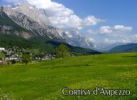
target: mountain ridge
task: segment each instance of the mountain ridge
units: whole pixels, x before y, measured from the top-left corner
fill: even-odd
[[[8,48],[16,46],[21,48],[38,49],[43,49],[49,52],[55,53],[55,49],[58,45],[63,44],[67,45],[71,51],[73,53],[77,55],[93,54],[97,54],[101,53],[94,50],[88,49],[87,49],[76,46],[72,46],[68,44],[65,42],[63,41],[66,41],[62,39],[62,40],[55,38],[57,39],[52,38],[52,39],[47,36],[40,36],[42,35],[37,36],[36,32],[35,32],[31,30],[29,30],[24,27],[23,27],[17,23],[12,19],[3,11],[3,7],[0,7],[0,23],[1,21],[0,26],[0,46],[7,48],[8,46]],[[30,19],[24,15],[28,20]],[[23,16],[23,14],[20,15]]]
[[[77,34],[77,31],[69,30],[69,34],[67,33],[68,31],[60,29],[57,28],[52,25],[49,20],[45,10],[43,9],[39,9],[34,6],[27,3],[22,3],[24,4],[21,4],[9,7],[4,6],[4,10],[7,15],[15,22],[19,25],[27,29],[27,30],[31,30],[36,36],[38,35],[47,37],[51,39],[55,40],[55,39],[69,44],[75,46],[77,46],[85,48],[93,48],[93,42],[88,39],[80,34]],[[73,37],[68,37],[71,35]]]
[[[120,45],[115,47],[108,51],[111,53],[120,53],[133,52],[137,52],[137,43],[128,43],[130,44]]]

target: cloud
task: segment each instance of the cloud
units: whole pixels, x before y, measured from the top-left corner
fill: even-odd
[[[110,45],[118,43],[119,44],[133,43],[137,43],[137,34],[133,34],[132,32],[133,28],[131,26],[120,25],[116,25],[112,26],[102,26],[98,29],[94,30],[90,29],[86,31],[88,32],[90,36],[95,37],[97,39],[101,39],[96,42],[100,43],[103,43],[105,45]],[[102,45],[97,45],[100,46]]]
[[[70,28],[79,29],[79,30],[87,26],[95,25],[99,23],[100,21],[101,23],[101,19],[97,18],[94,16],[89,16],[83,19],[76,15],[73,10],[70,9],[66,7],[62,4],[55,2],[54,2],[50,0],[40,0],[42,1],[38,0],[26,0],[31,4],[36,6],[36,7],[45,9],[48,16],[50,20],[53,25],[59,28]]]
[[[114,28],[114,30],[121,31],[132,31],[132,27],[121,25],[115,25]]]
[[[43,8],[46,9],[50,8],[54,8],[54,6],[59,8],[60,7],[63,5],[55,2],[50,1],[52,0],[25,0],[28,2],[33,5],[34,5],[39,8]]]
[[[133,35],[133,38],[134,36],[137,40],[137,34]]]
[[[100,29],[100,33],[107,34],[114,32],[113,31],[111,27],[109,26],[102,26]]]
[[[119,37],[115,38],[109,37],[105,38],[103,42],[107,44],[121,43],[123,44],[132,43],[137,43],[137,34],[132,34],[128,35],[123,35],[123,37],[121,37],[117,38]]]
[[[87,16],[87,17],[83,19],[76,15],[73,10],[66,7],[62,4],[55,2],[51,0],[27,0],[29,3],[34,5],[39,8],[44,8],[46,11],[47,15],[48,15],[51,22],[51,23],[57,27],[62,28],[70,28],[81,29],[87,26],[95,25],[102,21],[101,19],[97,18],[94,16]]]
[[[116,40],[108,39],[110,38],[105,38],[104,41],[104,43],[108,44],[112,44],[116,42]]]
[[[137,34],[133,34],[135,35],[130,36],[130,39],[133,43],[137,43]]]
[[[104,21],[100,19],[95,17],[96,16],[89,16],[85,18],[84,21],[85,25],[89,25],[89,26],[91,25],[95,25],[99,23],[99,22],[103,22]]]
[[[87,41],[88,43],[88,41],[93,43],[94,41],[95,43],[95,39],[91,38],[88,38]]]
[[[116,34],[117,33],[130,32],[131,32],[133,28],[129,26],[120,25],[116,25],[112,27],[108,26],[102,26],[100,29],[100,33],[106,34],[115,33]]]
[[[6,0],[7,2],[11,2],[17,4],[15,3],[27,2],[31,4],[37,6],[35,7],[45,9],[46,12],[48,17],[49,17],[50,20],[53,25],[59,28],[66,28],[64,29],[69,28],[77,29],[79,30],[87,26],[89,26],[96,25],[102,21],[101,19],[97,18],[96,17],[91,15],[86,17],[87,18],[83,18],[83,19],[79,17],[79,16],[75,14],[73,10],[66,7],[63,4],[55,2],[51,0]]]
[[[115,26],[110,27],[112,26],[102,26],[98,29],[97,30],[93,30],[91,29],[87,30],[87,33],[92,34],[98,34],[111,35],[115,36],[119,35],[119,36],[130,32],[134,29],[130,26],[118,25],[113,25]]]
[[[112,27],[108,26],[104,26],[99,29],[104,29],[102,33],[106,35],[107,38],[104,40],[104,43],[109,44],[120,43],[124,44],[129,43],[133,43],[137,41],[136,39],[136,35],[131,34],[131,31],[134,29],[130,26],[119,25],[115,25]]]
[[[134,42],[129,39],[125,38],[117,39],[105,38],[104,41],[105,44],[113,44],[117,43],[124,44],[131,43]]]

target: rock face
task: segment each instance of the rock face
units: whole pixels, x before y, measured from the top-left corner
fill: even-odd
[[[61,39],[60,35],[58,33],[56,28],[55,28],[51,25],[49,20],[46,15],[44,11],[36,8],[33,6],[29,4],[25,3],[25,4],[18,5],[13,7],[4,7],[4,12],[14,21],[21,26],[27,29],[27,30],[31,30],[31,31],[36,34],[33,35],[38,36],[43,36],[47,37],[51,39]]]
[[[0,7],[0,33],[8,34],[12,34],[23,37],[24,38],[29,39],[32,35],[32,33],[30,31],[23,28],[17,24],[13,21],[5,14],[4,9],[3,7]]]
[[[18,15],[19,14],[23,14],[28,17],[34,21],[38,23],[43,27],[51,25],[51,24],[47,16],[46,17],[46,13],[42,10],[38,9],[35,7],[27,3],[25,3],[15,6],[11,7],[7,7],[4,9],[9,16],[16,16],[16,13]]]
[[[93,48],[92,41],[91,41],[77,33],[77,31],[69,30],[71,31],[64,31],[61,29],[60,29],[53,27],[48,18],[45,10],[36,8],[36,7],[31,5],[27,3],[23,3],[25,4],[22,4],[10,7],[0,7],[0,15],[2,11],[16,24],[21,27],[23,28],[21,29],[27,29],[22,32],[18,32],[16,28],[12,27],[12,25],[2,25],[0,26],[0,30],[1,32],[5,32],[10,34],[12,32],[13,34],[13,30],[15,31],[14,33],[19,36],[21,36],[28,39],[29,38],[39,36],[47,38],[53,40],[58,40],[62,42],[65,42],[71,45],[80,47],[89,48]],[[26,31],[27,30],[29,31]]]

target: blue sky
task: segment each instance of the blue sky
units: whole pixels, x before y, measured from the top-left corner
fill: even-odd
[[[116,43],[137,43],[137,0],[24,0],[40,8],[42,8],[46,9],[47,13],[49,16],[49,18],[53,24],[53,25],[58,26],[62,28],[67,27],[68,29],[72,28],[77,30],[81,32],[81,34],[91,39],[92,40],[98,45],[99,43],[109,45]],[[23,0],[4,0],[0,3],[1,5],[10,4],[14,4]]]

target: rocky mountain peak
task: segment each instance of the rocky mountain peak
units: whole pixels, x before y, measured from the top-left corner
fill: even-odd
[[[11,16],[21,13],[32,19],[34,21],[38,23],[42,26],[44,27],[48,25],[52,25],[51,24],[48,18],[45,13],[46,12],[44,12],[41,10],[32,5],[31,5],[28,3],[22,3],[24,4],[20,4],[12,7],[5,7],[5,10],[8,15]]]
[[[51,24],[49,18],[48,20],[48,15],[46,14],[46,10],[42,9],[39,9],[32,5],[28,3],[24,3],[14,6],[6,7],[1,8],[4,12],[10,19],[21,27],[28,30],[32,33],[31,36],[26,35],[28,34],[23,35],[23,37],[32,37],[41,36],[45,38],[46,40],[46,38],[63,42],[65,42],[71,45],[81,47],[88,48],[92,48],[93,46],[92,41],[90,41],[85,37],[80,34],[79,31],[75,30],[69,30],[59,29],[55,27]]]

